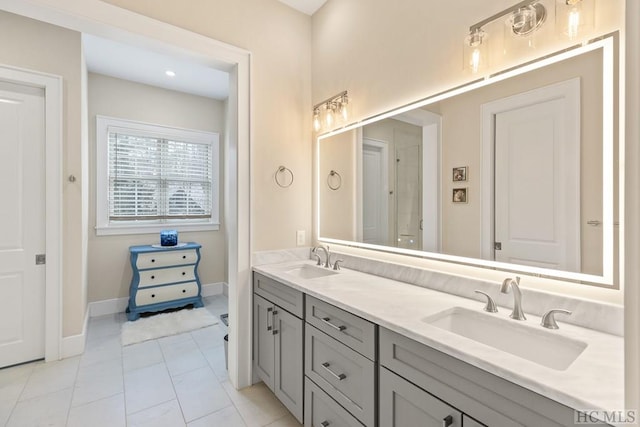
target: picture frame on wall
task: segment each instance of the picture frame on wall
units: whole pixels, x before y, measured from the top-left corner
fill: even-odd
[[[456,182],[467,181],[467,174],[468,168],[469,167],[466,166],[462,167],[454,167],[453,169],[452,178],[453,176],[453,181]]]
[[[452,191],[452,202],[455,203],[468,203],[468,188],[464,187],[466,188],[454,188]]]

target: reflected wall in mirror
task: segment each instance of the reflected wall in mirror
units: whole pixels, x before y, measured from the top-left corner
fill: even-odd
[[[319,178],[319,236],[321,240],[428,257],[608,285],[617,284],[616,217],[618,173],[615,82],[613,71],[613,39],[607,39],[497,77],[417,104],[319,138],[318,168]],[[338,171],[343,178],[341,187],[333,191],[329,186],[330,170]],[[452,170],[466,167],[466,181],[454,181]],[[453,195],[458,188],[464,190],[466,203],[457,203]]]

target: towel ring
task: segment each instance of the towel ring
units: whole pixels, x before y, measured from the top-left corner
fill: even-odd
[[[336,171],[335,170],[331,170],[327,177],[327,183],[328,187],[332,190],[337,190],[341,187],[342,183],[342,179],[340,174]],[[337,176],[338,181],[336,185],[332,185],[331,182],[331,177],[334,177]]]
[[[286,188],[291,186],[294,180],[294,175],[292,171],[288,168],[284,166],[279,166],[274,175],[274,179],[277,185],[281,187],[282,188]],[[279,179],[279,174],[288,175],[290,175],[290,180],[287,184],[285,178]]]

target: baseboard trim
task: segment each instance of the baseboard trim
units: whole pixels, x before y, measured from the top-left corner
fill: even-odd
[[[89,303],[89,310],[88,310],[90,317],[95,317],[119,313],[124,313],[128,304],[128,297],[122,297],[124,298],[119,298],[97,301]],[[201,294],[203,297],[207,297],[221,294],[228,295],[228,285],[223,282],[216,282],[218,283],[203,284]]]
[[[88,328],[88,324],[90,316],[90,310],[88,306],[85,312],[85,316],[82,333],[62,338],[61,347],[61,359],[65,359],[71,357],[83,354],[85,349]]]

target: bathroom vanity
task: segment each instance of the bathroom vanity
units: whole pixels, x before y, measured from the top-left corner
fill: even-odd
[[[300,421],[309,426],[413,427],[419,425],[466,426],[557,426],[574,425],[574,409],[610,411],[623,406],[623,341],[621,337],[561,322],[559,331],[540,327],[540,318],[527,312],[528,320],[520,322],[509,318],[510,309],[499,307],[499,313],[484,313],[482,302],[352,270],[335,271],[316,266],[313,262],[298,260],[254,267],[254,364],[256,372]],[[459,326],[477,325],[480,336],[472,338],[460,334]],[[485,328],[489,335],[504,335],[508,341],[482,342]],[[496,325],[504,334],[495,332]]]

